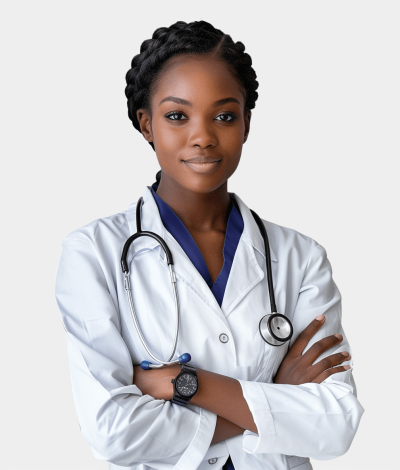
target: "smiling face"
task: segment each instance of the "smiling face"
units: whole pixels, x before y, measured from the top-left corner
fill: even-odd
[[[243,145],[249,132],[251,112],[244,109],[245,99],[242,89],[230,71],[226,63],[213,57],[184,55],[171,58],[151,94],[151,113],[144,109],[138,109],[137,116],[145,139],[154,143],[156,154],[164,176],[187,190],[198,193],[208,193],[219,189],[235,171],[239,163]]]

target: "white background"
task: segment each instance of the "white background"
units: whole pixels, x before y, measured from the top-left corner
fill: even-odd
[[[2,468],[9,470],[106,470],[107,463],[95,460],[80,433],[71,395],[64,331],[54,298],[54,282],[63,236],[96,218],[125,210],[153,180],[158,167],[155,154],[128,119],[124,90],[126,73],[143,40],[150,38],[155,28],[178,22],[204,19],[246,45],[259,79],[259,99],[253,112],[250,137],[244,148],[241,162],[228,187],[264,218],[311,236],[327,249],[336,281],[343,296],[343,324],[353,349],[358,397],[366,411],[349,452],[333,461],[313,461],[315,470],[393,468],[398,460],[399,399],[398,370],[399,199],[400,51],[400,5],[398,1],[202,1],[34,1],[2,2],[0,18],[1,48],[1,262],[2,266],[1,377]]]

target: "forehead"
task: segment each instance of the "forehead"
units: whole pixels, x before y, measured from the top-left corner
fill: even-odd
[[[227,96],[234,96],[244,104],[244,91],[238,82],[235,78],[226,62],[220,59],[207,56],[184,55],[172,57],[164,67],[157,78],[152,95],[152,107],[157,106],[160,100],[167,96],[173,96],[185,99],[195,103],[199,101],[203,103],[216,101]]]

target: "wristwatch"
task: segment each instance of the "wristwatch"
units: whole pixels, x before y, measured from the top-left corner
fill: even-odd
[[[197,368],[192,365],[185,363],[176,378],[171,380],[174,385],[174,394],[171,402],[178,405],[185,406],[196,393],[198,389],[198,379],[196,369]]]

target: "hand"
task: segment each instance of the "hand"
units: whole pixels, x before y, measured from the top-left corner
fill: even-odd
[[[176,377],[181,370],[182,365],[178,364],[173,365],[169,365],[156,369],[144,370],[139,366],[134,366],[133,384],[137,386],[144,395],[148,395],[156,399],[172,400],[174,389],[171,380]]]
[[[325,322],[325,316],[320,315],[309,324],[300,334],[289,350],[282,362],[274,379],[274,383],[281,384],[289,384],[298,385],[309,382],[320,383],[333,374],[350,369],[350,365],[340,366],[336,366],[347,360],[348,361],[351,357],[348,352],[341,352],[327,357],[313,365],[312,364],[322,353],[340,343],[343,339],[342,335],[331,335],[320,340],[311,346],[304,355],[302,353],[311,338]]]

